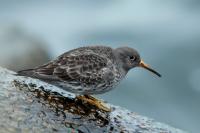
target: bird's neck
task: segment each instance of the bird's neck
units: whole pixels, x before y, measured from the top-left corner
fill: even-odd
[[[121,57],[117,54],[119,53],[113,52],[115,60],[114,58],[115,63],[114,61],[115,65],[116,64],[118,70],[123,77],[125,77],[129,70],[128,69],[124,67],[122,59],[119,58]]]

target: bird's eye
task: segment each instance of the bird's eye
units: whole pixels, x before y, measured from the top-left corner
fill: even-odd
[[[137,57],[133,56],[128,57],[131,59],[129,60],[135,61],[137,59],[135,58]]]

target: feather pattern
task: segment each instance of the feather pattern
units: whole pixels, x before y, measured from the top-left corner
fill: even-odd
[[[92,94],[103,93],[113,88],[118,82],[122,78],[116,66],[116,62],[114,60],[114,56],[112,50],[113,49],[109,47],[98,46],[94,47],[83,47],[69,51],[60,56],[56,59],[44,65],[38,67],[34,69],[21,71],[20,70],[19,75],[29,76],[35,78],[37,78],[60,87],[66,90],[77,93],[86,94]]]

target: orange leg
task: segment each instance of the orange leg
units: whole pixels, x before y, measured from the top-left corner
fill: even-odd
[[[106,106],[104,102],[97,99],[89,95],[82,95],[75,97],[80,100],[95,106],[99,109],[107,112],[110,112],[112,110],[110,108]]]

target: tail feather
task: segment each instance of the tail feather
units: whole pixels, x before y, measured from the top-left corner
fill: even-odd
[[[40,74],[35,71],[38,69],[26,69],[28,70],[23,70],[16,72],[18,73],[14,75],[19,76],[24,76],[33,78],[42,80],[43,81],[49,83],[53,81],[58,81],[59,79],[58,78],[53,76],[54,75],[48,75]]]
[[[30,76],[34,74],[33,70],[35,69],[26,69],[28,70],[24,70],[18,71],[16,75],[19,76]]]
[[[39,74],[35,72],[35,69],[26,69],[28,70],[23,70],[16,72],[18,73],[14,75],[19,76],[25,76],[34,78],[39,79],[43,81],[47,82],[55,80],[57,80],[57,78],[52,76]]]

